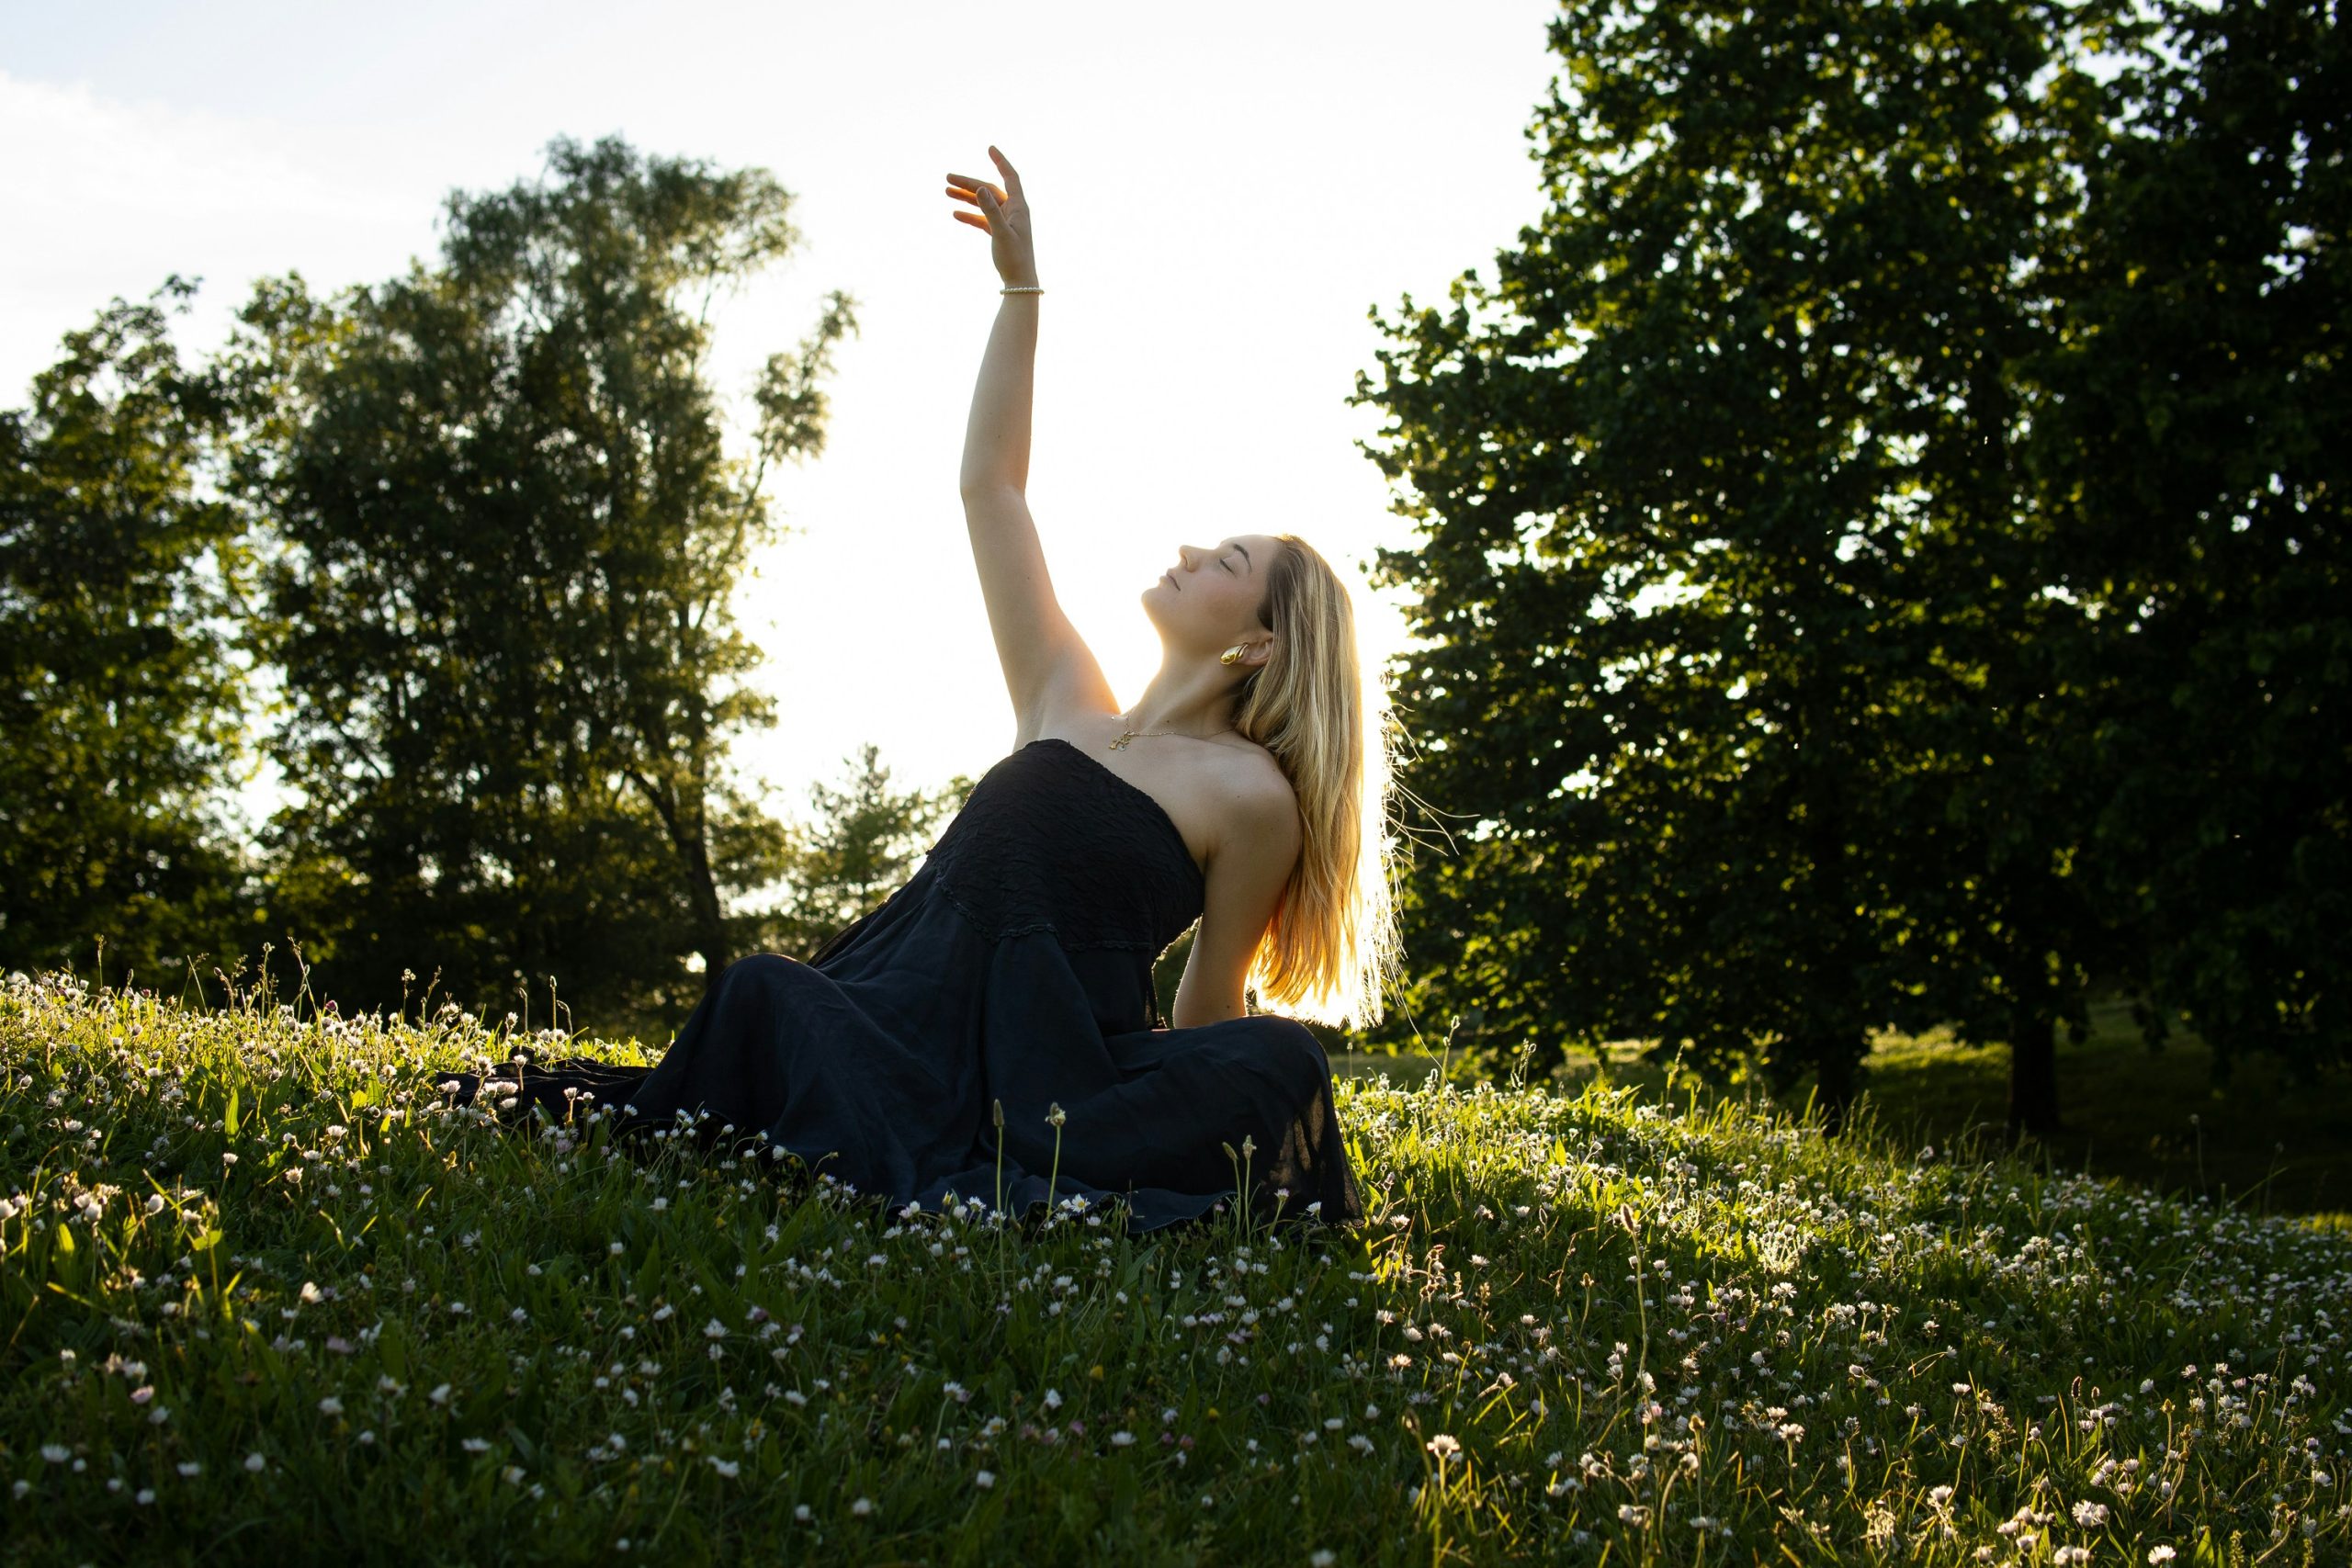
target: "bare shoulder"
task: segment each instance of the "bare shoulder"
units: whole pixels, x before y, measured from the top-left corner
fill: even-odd
[[[1208,818],[1216,825],[1209,849],[1210,858],[1236,849],[1254,859],[1272,860],[1285,866],[1295,860],[1303,843],[1304,831],[1294,786],[1272,753],[1260,744],[1237,739],[1233,743],[1215,743],[1212,759],[1203,763],[1203,790],[1215,802]]]

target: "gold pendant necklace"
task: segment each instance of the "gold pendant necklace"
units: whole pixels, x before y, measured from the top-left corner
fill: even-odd
[[[1164,737],[1173,735],[1178,732],[1158,732],[1158,736],[1148,735],[1130,729],[1125,729],[1119,737],[1108,744],[1108,749],[1114,750],[1124,750],[1130,741],[1135,739]],[[1233,727],[1212,733],[1220,734],[1229,732]],[[1212,737],[1185,737],[1192,739],[1206,739]],[[1126,716],[1122,715],[1123,724]]]

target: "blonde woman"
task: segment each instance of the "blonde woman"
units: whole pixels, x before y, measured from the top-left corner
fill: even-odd
[[[576,1060],[521,1069],[493,1098],[562,1111],[583,1097],[619,1106],[623,1129],[752,1144],[798,1159],[859,1192],[933,1210],[954,1200],[1023,1213],[1038,1202],[1123,1201],[1134,1232],[1200,1217],[1244,1192],[1255,1214],[1346,1224],[1363,1217],[1320,1043],[1298,1018],[1249,1010],[1248,993],[1330,1023],[1376,1021],[1396,939],[1385,874],[1386,723],[1360,669],[1350,595],[1325,559],[1296,535],[1246,532],[1175,550],[1175,561],[1140,597],[1164,647],[1161,666],[1135,703],[1121,705],[1056,598],[1025,498],[1034,357],[1043,295],[1021,177],[993,147],[1001,183],[949,174],[953,217],[986,233],[1003,289],[967,424],[960,488],[978,576],[1017,721],[1014,750],[988,771],[909,883],[807,960],[748,955],[725,970],[656,1067],[627,1070]],[[1152,963],[1198,920],[1171,1019],[1159,1015]],[[459,1074],[455,1092],[471,1100],[481,1085]]]

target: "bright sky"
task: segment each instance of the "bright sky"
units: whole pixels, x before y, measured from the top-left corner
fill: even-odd
[[[1492,259],[1542,208],[1524,129],[1554,76],[1540,0],[1216,0],[1176,8],[1091,3],[673,5],[418,3],[396,8],[234,3],[0,6],[0,202],[15,239],[0,249],[0,402],[16,406],[61,339],[115,295],[143,299],[173,270],[204,279],[185,345],[209,351],[256,277],[298,269],[320,290],[386,277],[436,252],[441,197],[538,175],[549,139],[621,134],[641,151],[768,167],[796,197],[801,254],[764,276],[720,317],[715,374],[733,397],[768,353],[797,344],[831,288],[856,296],[863,333],[842,347],[827,452],[774,486],[786,534],[745,592],[743,622],[768,652],[782,722],[737,753],[787,816],[869,739],[903,788],[981,772],[1011,748],[1015,724],[990,642],[955,488],[967,401],[999,297],[984,235],[950,219],[944,173],[988,174],[991,141],[1019,168],[1032,201],[1044,285],[1030,494],[1059,597],[1126,702],[1158,666],[1158,641],[1137,602],[1183,543],[1294,530],[1349,574],[1373,658],[1404,642],[1396,609],[1362,580],[1374,546],[1410,542],[1376,466],[1357,447],[1383,421],[1343,401],[1382,343],[1367,311],[1443,302],[1449,280]]]

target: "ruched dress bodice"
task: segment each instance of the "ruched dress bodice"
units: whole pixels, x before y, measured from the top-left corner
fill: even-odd
[[[579,1059],[522,1068],[520,1102],[561,1113],[582,1095],[621,1108],[624,1132],[694,1127],[696,1136],[779,1148],[859,1193],[935,1210],[952,1198],[1021,1212],[1052,1198],[1123,1199],[1135,1232],[1205,1214],[1238,1190],[1245,1142],[1252,1210],[1263,1214],[1352,1224],[1363,1211],[1334,1109],[1329,1065],[1311,1030],[1286,1017],[1260,1013],[1188,1028],[1165,1027],[1153,984],[1153,961],[1202,914],[1204,881],[1175,824],[1151,795],[1070,742],[1051,737],[1022,747],[988,770],[909,882],[807,960],[755,953],[727,966],[656,1066],[621,1069]],[[480,1085],[458,1074],[461,1100]]]

